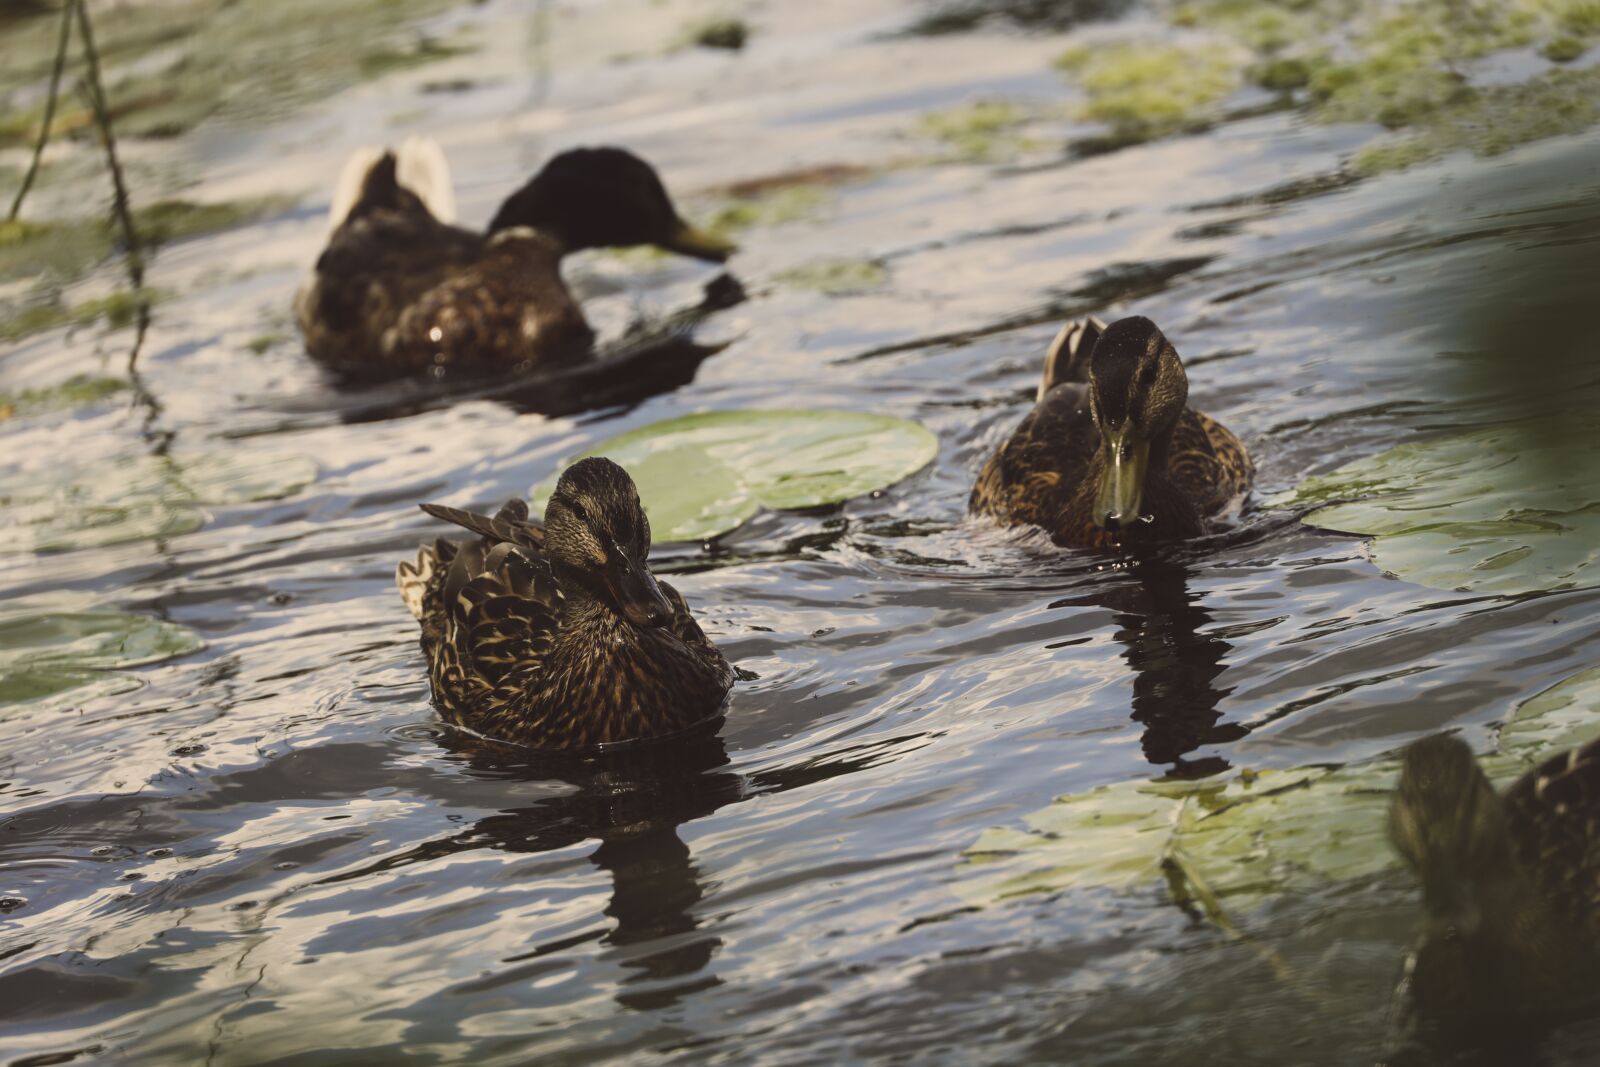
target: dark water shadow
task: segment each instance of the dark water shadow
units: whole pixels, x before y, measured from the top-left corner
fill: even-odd
[[[555,417],[634,404],[692,383],[700,364],[732,342],[703,343],[695,338],[695,330],[710,316],[746,300],[743,284],[726,272],[707,283],[701,303],[658,320],[634,324],[622,337],[596,349],[591,359],[575,364],[515,376],[454,375],[438,379],[376,374],[367,369],[328,373],[328,387],[276,399],[256,408],[265,418],[230,429],[223,436],[239,438],[340,424],[356,424],[400,418],[470,400],[495,400],[520,413]]]
[[[1169,778],[1200,778],[1226,770],[1230,763],[1218,755],[1190,759],[1190,754],[1204,747],[1238,741],[1250,731],[1247,725],[1222,721],[1221,702],[1229,691],[1216,685],[1233,645],[1212,633],[1214,618],[1189,587],[1191,573],[1188,563],[1175,555],[1151,554],[1130,558],[1123,573],[1127,580],[1099,587],[1089,596],[1056,601],[1051,607],[1096,606],[1112,611],[1117,628],[1113,637],[1123,647],[1122,656],[1134,676],[1131,717],[1145,728],[1140,743],[1149,763],[1167,768]]]

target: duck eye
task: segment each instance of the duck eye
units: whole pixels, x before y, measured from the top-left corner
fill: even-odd
[[[1139,376],[1139,382],[1142,388],[1147,391],[1155,384],[1159,371],[1159,365],[1155,362],[1149,362],[1142,369]]]
[[[563,503],[579,522],[588,524],[589,520],[588,514],[585,510],[576,500],[569,498],[563,498]]]

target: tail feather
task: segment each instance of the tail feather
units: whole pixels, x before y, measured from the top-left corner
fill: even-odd
[[[341,172],[330,206],[330,229],[335,229],[351,216],[357,206],[369,202],[380,205],[400,206],[399,190],[410,192],[441,222],[452,223],[457,215],[452,181],[447,162],[440,146],[431,139],[409,136],[395,152],[375,146],[365,146],[352,153]]]
[[[330,206],[329,221],[330,229],[335,229],[342,224],[362,197],[369,173],[386,155],[384,150],[375,146],[364,146],[353,153],[347,160],[340,174]]]
[[[544,538],[543,525],[526,517],[526,506],[522,507],[520,513],[509,505],[493,518],[443,505],[425,503],[418,506],[426,513],[441,520],[455,524],[491,540],[536,549],[542,547]]]
[[[1443,897],[1454,897],[1457,886],[1503,875],[1511,866],[1513,851],[1505,806],[1479,767],[1467,745],[1458,738],[1440,734],[1414,742],[1403,753],[1401,775],[1390,810],[1390,836],[1398,852],[1418,875],[1430,904],[1437,907]]]
[[[454,223],[456,216],[456,207],[452,179],[444,152],[434,139],[413,135],[407,137],[397,151],[399,183],[419,197],[437,220],[446,223]]]
[[[1088,357],[1106,325],[1095,317],[1068,321],[1059,331],[1048,350],[1042,377],[1036,400],[1042,400],[1052,388],[1065,382],[1088,382]]]

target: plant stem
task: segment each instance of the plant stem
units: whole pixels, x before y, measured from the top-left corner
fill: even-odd
[[[123,234],[127,267],[138,309],[136,340],[129,356],[128,371],[133,374],[149,322],[149,303],[144,294],[144,265],[141,241],[133,219],[129,195],[120,163],[110,114],[100,74],[100,65],[86,3],[82,0],[69,0],[76,10],[87,69],[82,86],[92,108],[105,150],[113,184],[113,213]]]
[[[67,0],[63,6],[60,32],[44,112],[28,169],[10,207],[7,221],[17,220],[23,202],[35,179],[41,163],[42,153],[48,139],[53,121],[75,9],[80,6],[80,0]]]

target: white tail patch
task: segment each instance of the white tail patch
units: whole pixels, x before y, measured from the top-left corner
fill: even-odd
[[[346,162],[342,170],[331,202],[329,220],[330,230],[335,229],[345,220],[359,198],[368,172],[383,157],[383,149],[375,146],[364,146],[353,153]]]
[[[397,174],[400,184],[414,193],[423,201],[435,218],[444,223],[453,223],[456,218],[456,207],[452,181],[447,161],[441,146],[432,139],[413,135],[407,137],[397,150]]]
[[[438,220],[447,223],[455,222],[456,210],[452,179],[442,150],[436,141],[412,135],[406,138],[396,152],[396,173],[399,184],[419,197]],[[330,231],[342,224],[359,199],[369,170],[383,158],[386,149],[376,146],[364,146],[353,152],[343,167],[330,206],[329,219]]]
[[[424,598],[434,576],[437,559],[433,549],[425,547],[419,550],[415,565],[401,560],[397,567],[396,582],[403,601],[416,619],[421,620],[424,612]]]

